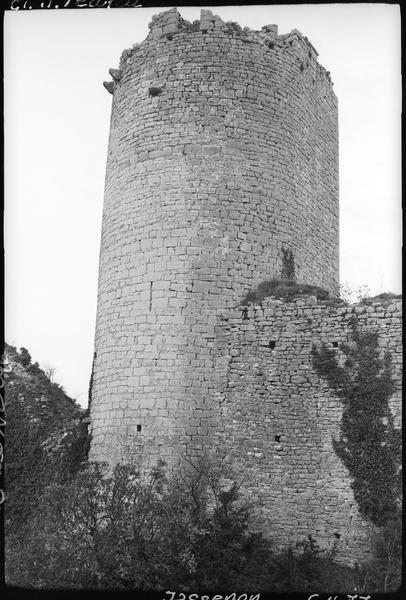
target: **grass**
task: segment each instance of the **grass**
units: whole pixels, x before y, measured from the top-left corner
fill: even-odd
[[[324,289],[318,286],[309,284],[299,283],[289,279],[272,279],[260,283],[255,289],[248,292],[241,302],[241,306],[246,306],[252,303],[261,303],[262,300],[268,297],[276,297],[274,298],[289,300],[300,296],[313,295],[319,300],[329,301],[332,303],[346,304],[343,300]]]
[[[378,296],[363,298],[361,299],[360,304],[367,305],[369,305],[375,302],[379,302],[383,304],[387,304],[391,303],[393,299],[401,299],[402,295],[389,292],[385,292],[383,293],[376,295]]]

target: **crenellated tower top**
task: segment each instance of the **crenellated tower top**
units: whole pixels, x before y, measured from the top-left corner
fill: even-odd
[[[318,53],[306,36],[296,29],[286,34],[278,35],[278,26],[274,24],[266,24],[259,30],[253,30],[247,27],[243,28],[235,22],[225,22],[218,15],[214,15],[210,10],[202,9],[200,19],[192,23],[182,18],[178,9],[174,8],[153,16],[149,26],[149,33],[146,39],[140,44],[135,44],[130,48],[123,51],[120,60],[119,69],[123,70],[134,52],[137,52],[141,45],[160,40],[172,41],[173,36],[189,34],[208,36],[206,41],[210,42],[210,37],[220,32],[240,39],[249,44],[255,44],[260,47],[278,52],[285,51],[294,55],[302,71],[307,70],[312,76],[314,83],[322,84],[324,79],[329,85],[333,85],[331,80],[330,73],[317,61]],[[118,80],[113,74],[113,82],[104,82],[106,88],[111,94]]]

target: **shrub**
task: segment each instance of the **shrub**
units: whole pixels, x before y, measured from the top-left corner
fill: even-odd
[[[186,592],[215,591],[219,593],[240,590],[247,592],[353,592],[356,584],[365,579],[374,586],[393,585],[396,580],[396,565],[393,557],[400,555],[390,545],[391,567],[381,559],[357,572],[350,568],[334,563],[334,547],[330,553],[322,552],[311,535],[298,545],[295,551],[274,552],[271,543],[260,534],[249,531],[250,507],[240,499],[238,484],[234,481],[225,486],[221,470],[202,459],[168,476],[161,464],[147,476],[140,474],[132,465],[117,465],[113,470],[105,464],[93,463],[85,467],[70,482],[50,484],[41,499],[41,507],[24,526],[19,535],[12,534],[7,537],[6,568],[9,583],[27,587],[144,590],[178,589]],[[370,578],[376,568],[376,581]],[[386,545],[380,544],[382,554]]]
[[[5,461],[6,527],[21,527],[39,505],[42,494],[47,485],[53,481],[64,481],[74,476],[86,458],[90,441],[85,423],[74,424],[63,435],[61,430],[56,430],[51,436],[47,420],[33,415],[26,403],[27,396],[30,394],[24,382],[15,379],[6,387],[6,427]],[[54,441],[53,451],[49,452],[45,444]]]
[[[46,455],[40,443],[43,436],[43,432],[40,426],[35,427],[28,417],[25,407],[20,397],[21,387],[16,383],[6,389],[6,423],[5,432],[6,436],[5,455],[5,489],[7,502],[5,506],[6,526],[20,525],[24,523],[38,503],[41,494],[50,476]]]
[[[24,531],[24,538],[11,538],[15,547],[8,554],[7,570],[9,581],[36,587],[139,589],[160,589],[170,586],[186,590],[201,589],[228,589],[236,583],[250,581],[250,570],[254,570],[254,582],[260,578],[256,558],[269,547],[261,535],[248,532],[248,509],[239,500],[238,487],[235,483],[228,489],[222,489],[214,470],[202,473],[200,464],[194,469],[180,471],[172,478],[168,478],[161,466],[144,478],[131,466],[117,465],[111,472],[106,465],[94,463],[80,471],[70,483],[54,483],[48,486],[41,500],[41,508]]]
[[[375,534],[373,542],[373,556],[371,560],[356,568],[357,576],[358,580],[357,585],[357,591],[361,593],[367,591],[368,593],[381,592],[395,592],[399,590],[402,579],[402,522],[401,515],[399,514],[390,520]]]
[[[284,279],[291,280],[295,280],[295,264],[293,251],[290,249],[282,248],[282,260],[281,279],[284,280]]]
[[[391,354],[387,352],[380,358],[377,331],[359,331],[356,321],[353,321],[352,344],[342,344],[341,348],[345,356],[344,367],[339,364],[335,351],[322,344],[320,351],[314,347],[312,351],[314,368],[327,381],[334,392],[343,403],[343,413],[340,428],[340,438],[332,443],[337,455],[348,469],[352,480],[351,486],[361,514],[377,526],[381,526],[391,519],[396,518],[400,507],[401,481],[399,468],[401,463],[401,435],[399,430],[395,429],[393,417],[389,405],[389,400],[396,389],[392,376]]]
[[[31,364],[31,356],[27,349],[21,346],[20,351],[18,357],[18,361],[20,362],[22,366],[27,367]]]

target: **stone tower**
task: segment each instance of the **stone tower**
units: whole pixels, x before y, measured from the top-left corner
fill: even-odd
[[[221,380],[218,367],[219,343],[216,331],[220,315],[237,306],[247,291],[266,279],[286,277],[323,287],[334,293],[338,291],[338,160],[337,101],[328,72],[317,61],[317,51],[298,30],[279,36],[275,25],[265,25],[260,32],[243,29],[203,10],[199,22],[187,23],[175,8],[153,18],[147,38],[122,54],[119,69],[111,69],[112,81],[104,84],[113,97],[107,164],[100,258],[99,285],[91,407],[92,437],[91,459],[113,461],[135,458],[147,466],[161,458],[172,464],[182,455],[195,456],[217,435]]]

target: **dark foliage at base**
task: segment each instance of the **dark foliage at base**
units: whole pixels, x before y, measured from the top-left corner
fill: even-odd
[[[48,484],[41,499],[40,506],[20,528],[15,528],[7,535],[6,566],[9,583],[26,587],[148,590],[178,589],[188,593],[204,590],[220,593],[240,590],[256,592],[292,592],[296,591],[350,593],[361,586],[373,590],[395,590],[399,582],[400,562],[400,540],[389,536],[381,542],[380,551],[371,567],[365,566],[357,571],[334,563],[334,549],[328,554],[320,550],[311,536],[293,550],[277,553],[268,539],[249,530],[250,508],[241,500],[236,482],[225,485],[220,470],[203,460],[168,477],[161,466],[143,478],[132,466],[117,465],[114,470],[108,470],[107,465],[94,463],[80,470],[71,482]],[[385,550],[388,541],[392,544],[390,561]]]
[[[27,390],[20,383],[14,380],[14,385],[6,388],[6,421],[5,468],[5,490],[6,494],[5,517],[6,529],[23,524],[41,506],[43,490],[53,481],[68,481],[75,476],[79,468],[87,458],[89,439],[86,425],[82,423],[75,424],[65,432],[54,432],[50,437],[48,427],[40,422],[35,424],[27,412],[27,407],[20,393]]]
[[[12,527],[14,523],[21,525],[41,504],[43,491],[51,481],[67,481],[74,476],[87,457],[89,442],[89,438],[86,425],[81,423],[76,424],[63,433],[58,431],[49,438],[49,429],[42,423],[34,423],[27,413],[25,401],[20,395],[23,388],[20,383],[14,381],[14,385],[6,389],[6,421],[5,468],[5,487],[6,497],[5,514],[6,518],[5,523],[6,527]]]
[[[394,592],[400,589],[402,581],[402,518],[400,513],[396,516],[389,520],[385,524],[376,535],[374,540],[373,555],[372,560],[356,569],[358,580],[357,588],[359,592],[377,593],[382,592]]]

